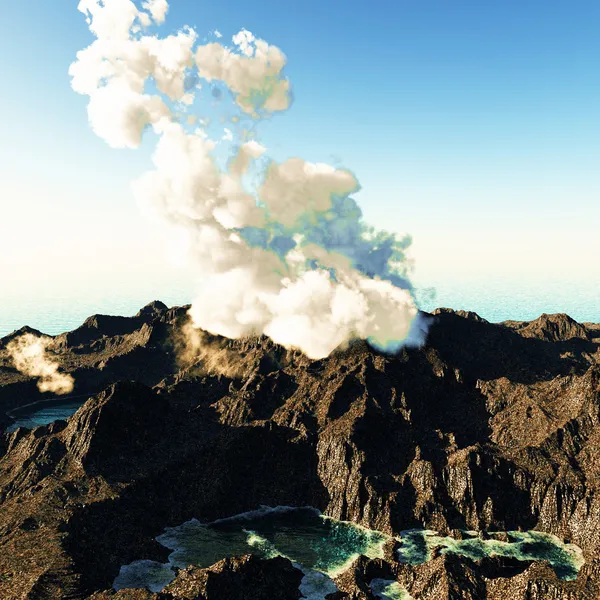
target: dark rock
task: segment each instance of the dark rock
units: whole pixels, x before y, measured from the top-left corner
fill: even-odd
[[[226,598],[230,600],[271,600],[275,597],[279,600],[296,600],[302,597],[298,589],[304,573],[293,567],[289,560],[281,557],[265,560],[249,555],[238,558],[227,558],[206,569],[191,567],[180,572],[177,577],[164,591],[173,596],[174,600],[206,600]]]
[[[138,312],[134,317],[147,319],[148,318],[154,318],[158,316],[161,316],[164,312],[168,311],[168,307],[163,303],[157,300],[151,302],[138,311]]]
[[[110,587],[121,566],[141,558],[165,562],[168,551],[153,539],[165,528],[195,517],[205,522],[267,505],[313,506],[331,516],[397,535],[404,529],[423,527],[462,537],[467,529],[500,539],[496,531],[535,529],[552,533],[581,547],[586,561],[575,581],[560,580],[549,564],[494,558],[475,561],[445,553],[422,565],[398,564],[392,542],[383,560],[358,559],[338,580],[337,598],[372,600],[368,586],[373,577],[399,581],[416,599],[570,600],[600,597],[600,455],[600,327],[579,324],[565,315],[545,315],[530,323],[489,323],[472,312],[437,309],[426,346],[388,356],[359,341],[321,361],[312,361],[263,337],[226,340],[206,335],[207,344],[237,367],[219,375],[201,356],[182,367],[176,347],[189,307],[171,308],[154,301],[133,317],[92,316],[76,331],[54,338],[52,349],[63,370],[74,375],[83,405],[69,420],[0,436],[0,598],[127,598],[175,600],[188,589],[199,598],[297,598],[298,573],[286,560],[228,559],[208,569],[187,568],[161,595],[143,591],[99,592]],[[0,410],[13,410],[41,399],[34,381],[12,370],[0,346]]]
[[[0,350],[2,350],[14,339],[26,334],[31,334],[37,337],[39,337],[46,335],[36,329],[32,328],[28,326],[24,326],[1,338],[0,339]],[[46,337],[52,337],[51,335]]]
[[[160,593],[151,593],[143,590],[123,589],[118,592],[110,591],[93,594],[89,600],[226,600],[297,600],[302,598],[299,588],[303,575],[288,559],[280,557],[269,559],[262,559],[252,555],[226,558],[205,569],[191,566],[178,572],[177,578]]]
[[[525,323],[517,329],[523,337],[540,339],[544,341],[553,342],[566,342],[574,338],[589,340],[590,337],[584,325],[578,323],[566,314],[544,314],[537,319],[528,323]]]

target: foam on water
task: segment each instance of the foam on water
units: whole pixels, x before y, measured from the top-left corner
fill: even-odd
[[[117,590],[127,588],[146,588],[153,592],[159,592],[170,583],[175,577],[175,573],[169,563],[165,564],[150,560],[138,560],[128,565],[121,567],[119,574],[113,582],[113,588]]]
[[[157,541],[173,551],[169,558],[171,565],[182,568],[192,563],[204,568],[227,556],[234,556],[251,552],[264,557],[285,556],[309,569],[313,569],[332,576],[346,569],[349,564],[361,554],[374,558],[383,556],[383,545],[389,537],[383,533],[366,529],[350,522],[338,521],[322,515],[312,508],[295,508],[285,507],[276,509],[264,508],[207,524],[192,519],[179,527],[168,528],[163,535],[157,537]]]
[[[293,566],[305,574],[298,589],[307,600],[325,600],[325,596],[329,594],[337,591],[337,587],[329,575],[316,570],[305,568],[300,564],[292,560]],[[248,531],[247,543],[255,549],[260,549],[260,552],[267,558],[271,558],[277,556],[283,556],[291,560],[289,556],[282,555],[266,538],[259,535],[254,531]]]
[[[373,579],[370,583],[370,588],[374,596],[382,600],[413,600],[408,591],[397,582],[393,580],[377,579]]]
[[[584,562],[582,551],[577,545],[565,543],[555,536],[547,533],[534,531],[524,532],[512,531],[505,534],[498,532],[487,533],[490,539],[482,539],[477,532],[465,531],[466,539],[458,540],[448,536],[439,536],[436,532],[428,530],[408,530],[401,533],[402,543],[398,551],[399,561],[409,564],[422,564],[431,559],[433,550],[439,548],[441,553],[452,553],[466,557],[476,561],[486,557],[498,556],[516,559],[522,561],[535,561],[544,560],[549,562],[559,578],[566,580],[574,580]],[[502,540],[506,535],[507,541]]]
[[[337,587],[329,575],[318,571],[304,568],[296,563],[293,564],[305,574],[298,589],[307,600],[325,600],[327,595],[338,591]]]

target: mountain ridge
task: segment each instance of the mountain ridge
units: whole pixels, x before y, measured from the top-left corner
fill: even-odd
[[[401,565],[389,557],[379,562],[363,557],[337,581],[339,598],[373,599],[367,582],[383,575],[399,580],[417,600],[503,598],[530,600],[599,597],[600,589],[600,466],[595,449],[600,443],[600,341],[595,324],[579,324],[566,315],[543,315],[531,322],[490,323],[470,311],[435,310],[427,343],[421,348],[406,348],[391,357],[359,341],[316,362],[263,338],[223,339],[204,333],[200,353],[181,355],[181,342],[187,320],[187,307],[169,308],[155,301],[127,320],[87,319],[86,336],[55,335],[52,349],[63,370],[75,376],[77,392],[90,397],[69,420],[0,435],[0,596],[6,598],[86,598],[109,588],[120,566],[141,558],[165,561],[167,552],[154,539],[163,529],[194,517],[209,521],[267,505],[313,506],[329,516],[395,535],[414,526],[457,536],[460,530],[542,530],[581,546],[586,560],[576,581],[563,581],[539,562],[517,568],[503,560],[474,561],[445,554],[424,565]],[[12,372],[0,341],[0,414],[40,396],[33,380]],[[221,578],[237,577],[230,569]]]

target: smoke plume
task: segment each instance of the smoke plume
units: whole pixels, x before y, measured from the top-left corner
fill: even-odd
[[[7,346],[7,350],[13,361],[15,368],[26,375],[39,378],[37,385],[40,392],[50,392],[60,395],[72,392],[74,385],[74,379],[71,375],[58,372],[59,364],[47,355],[46,350],[52,341],[50,337],[38,337],[29,332],[12,340]]]
[[[266,158],[266,149],[250,135],[260,120],[288,109],[291,102],[290,84],[283,74],[286,58],[281,50],[243,29],[233,37],[231,48],[219,42],[199,44],[196,32],[189,27],[162,38],[148,30],[164,21],[168,8],[166,0],[143,2],[140,8],[130,0],[81,0],[78,7],[85,15],[96,41],[80,52],[69,70],[74,91],[89,96],[88,115],[92,130],[114,148],[137,148],[145,130],[151,128],[158,137],[152,169],[135,182],[132,189],[143,210],[168,224],[178,242],[183,242],[198,272],[198,293],[189,312],[196,328],[231,338],[263,333],[285,346],[298,348],[311,358],[322,358],[356,338],[366,339],[376,347],[393,352],[403,344],[422,344],[426,327],[419,321],[405,253],[412,240],[368,227],[352,195],[361,187],[352,172],[295,158],[279,163]],[[191,115],[203,82],[213,86],[213,101],[221,97],[220,89],[227,90],[237,113],[224,131],[212,136],[208,115]],[[230,160],[222,167],[216,156],[229,146]]]

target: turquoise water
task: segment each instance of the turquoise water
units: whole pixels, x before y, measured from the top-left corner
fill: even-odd
[[[159,591],[175,577],[171,567],[184,568],[191,564],[206,568],[225,557],[253,554],[266,558],[285,556],[305,573],[299,590],[310,600],[320,600],[337,589],[331,578],[342,572],[361,554],[372,557],[383,557],[383,544],[390,539],[388,535],[324,516],[312,508],[280,508],[265,508],[205,525],[194,519],[177,527],[167,529],[156,540],[172,551],[167,564],[141,560],[122,567],[112,586],[117,590],[129,587],[146,587],[152,591]]]
[[[130,587],[144,587],[156,592],[162,590],[175,576],[173,567],[184,568],[190,565],[207,567],[226,557],[253,554],[266,558],[286,556],[305,573],[300,589],[306,598],[321,600],[325,595],[337,591],[332,579],[345,570],[360,555],[376,558],[384,558],[384,544],[389,541],[399,541],[398,560],[410,564],[420,564],[432,559],[434,548],[439,548],[441,552],[451,552],[477,560],[487,556],[499,555],[524,560],[548,560],[560,579],[575,579],[583,563],[581,550],[550,535],[538,532],[508,532],[508,541],[500,540],[501,534],[489,534],[492,539],[481,540],[476,532],[465,532],[469,539],[461,540],[439,536],[434,532],[423,530],[409,530],[402,533],[400,538],[393,538],[383,533],[327,517],[312,508],[266,508],[206,524],[191,520],[177,527],[168,528],[156,540],[172,551],[166,564],[141,559],[123,567],[112,585],[116,590]],[[373,593],[383,600],[411,600],[408,592],[396,582],[378,579],[371,582]]]
[[[526,561],[544,560],[549,562],[559,578],[566,580],[575,580],[583,562],[581,550],[576,545],[563,543],[559,538],[550,534],[535,531],[523,532],[513,531],[505,533],[490,532],[486,535],[491,539],[481,539],[478,532],[463,532],[465,539],[457,540],[451,537],[439,536],[434,531],[422,530],[408,530],[401,532],[402,543],[398,551],[398,561],[410,564],[422,564],[431,559],[434,549],[439,549],[440,553],[452,553],[466,557],[476,561],[486,557],[497,556]]]
[[[490,322],[499,322],[507,320],[528,321],[538,318],[541,314],[566,313],[578,322],[600,322],[600,294],[597,282],[590,282],[587,286],[579,285],[575,286],[563,281],[556,281],[521,284],[509,281],[481,280],[462,285],[437,282],[432,294],[425,287],[418,290],[419,305],[422,310],[431,311],[438,307],[448,307],[457,310],[469,310],[475,312]]]
[[[169,559],[172,564],[181,568],[193,563],[204,568],[227,556],[233,556],[252,552],[263,556],[284,555],[305,567],[332,575],[345,568],[349,562],[361,554],[383,556],[381,548],[389,537],[379,532],[360,528],[351,523],[337,521],[323,516],[313,509],[273,510],[269,509],[220,521],[210,525],[204,525],[194,520],[172,529],[157,538],[160,543],[173,551]]]
[[[14,431],[19,427],[30,429],[56,421],[61,419],[66,420],[71,416],[80,408],[88,397],[79,397],[76,399],[68,399],[50,403],[42,403],[21,409],[18,414],[13,414],[14,423],[6,430],[10,432]]]

